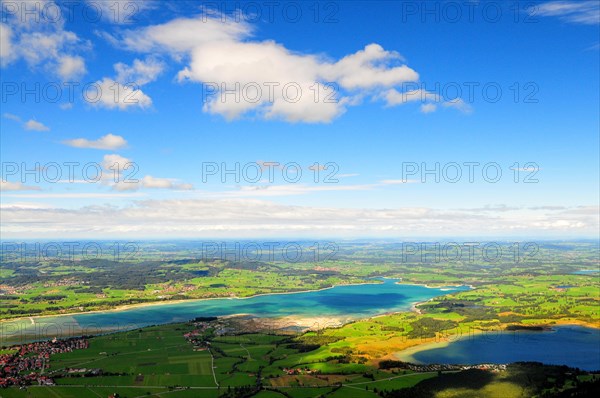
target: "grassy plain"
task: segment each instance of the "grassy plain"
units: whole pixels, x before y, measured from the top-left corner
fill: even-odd
[[[520,291],[576,285],[565,294],[546,292],[536,300],[529,294],[530,302],[520,301],[523,306],[533,304],[528,311],[556,313],[554,306],[568,306],[575,318],[585,321],[594,310],[594,285],[600,274],[573,275],[582,270],[594,270],[600,267],[597,242],[547,242],[429,243],[425,244],[373,242],[369,243],[343,242],[325,252],[315,253],[314,243],[292,243],[303,249],[299,258],[291,257],[283,252],[234,254],[233,260],[225,255],[208,258],[202,244],[186,243],[139,243],[135,253],[118,258],[108,255],[97,259],[19,256],[14,253],[3,253],[0,268],[0,294],[3,300],[0,309],[0,320],[39,315],[74,313],[115,308],[126,305],[221,297],[247,297],[260,294],[315,290],[344,284],[363,283],[374,277],[402,278],[402,282],[437,286],[470,284],[476,287],[502,286],[504,295],[516,297]],[[579,306],[573,306],[569,299],[586,298]],[[511,302],[492,304],[500,307]]]
[[[493,261],[488,258],[449,259],[433,249],[408,256],[398,245],[381,243],[361,244],[349,243],[342,247],[335,258],[289,262],[277,257],[267,262],[198,259],[181,248],[143,254],[142,258],[119,262],[103,260],[72,262],[2,262],[0,288],[2,299],[0,318],[6,320],[25,316],[109,309],[125,305],[214,297],[246,297],[258,294],[320,289],[335,285],[365,282],[374,277],[402,278],[401,282],[439,286],[471,284],[474,290],[452,293],[416,305],[415,311],[377,316],[352,322],[340,327],[307,332],[292,340],[284,335],[253,334],[208,336],[212,345],[209,351],[197,351],[182,337],[189,324],[166,325],[92,338],[89,349],[53,356],[46,373],[59,375],[67,368],[101,368],[104,375],[96,377],[56,377],[57,386],[2,390],[1,397],[105,397],[116,389],[124,397],[160,396],[179,397],[225,397],[242,396],[242,388],[261,387],[255,397],[376,397],[384,391],[419,391],[409,388],[416,386],[439,398],[460,396],[503,397],[533,396],[532,391],[524,389],[518,375],[534,371],[519,369],[496,375],[483,386],[473,386],[450,375],[442,381],[435,372],[415,373],[405,369],[381,370],[378,365],[385,360],[396,359],[396,352],[430,343],[443,343],[464,335],[500,331],[510,327],[545,326],[568,323],[600,327],[600,273],[588,272],[599,267],[597,242],[548,242],[538,245],[536,252],[521,246],[517,257],[514,244],[505,242],[503,254]],[[561,380],[560,390],[579,383]],[[291,375],[284,369],[301,369]]]
[[[261,398],[284,397],[291,398],[340,397],[411,397],[432,396],[440,398],[453,397],[532,397],[549,388],[559,391],[573,389],[586,382],[596,382],[596,376],[558,367],[550,367],[537,364],[512,365],[505,371],[428,371],[416,372],[401,368],[381,369],[373,364],[350,365],[339,357],[327,358],[324,349],[333,340],[325,334],[317,337],[311,333],[290,336],[255,333],[236,335],[227,334],[235,319],[211,321],[194,343],[185,338],[184,334],[198,329],[199,322],[164,325],[90,338],[89,348],[52,355],[44,374],[51,376],[57,382],[55,386],[29,386],[24,389],[10,388],[0,390],[0,396],[8,398],[82,398],[105,397],[116,392],[121,398],[162,397],[256,397]],[[100,369],[101,375],[90,376],[89,372]]]

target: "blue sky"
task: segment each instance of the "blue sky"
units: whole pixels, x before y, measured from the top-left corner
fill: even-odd
[[[93,238],[306,236],[385,237],[456,235],[570,237],[597,236],[599,191],[599,4],[594,1],[541,1],[532,8],[517,2],[283,2],[271,9],[268,2],[104,2],[82,2],[74,9],[62,3],[2,1],[2,197],[3,238],[82,237]],[[257,162],[298,163],[303,175],[295,184],[285,180],[277,167],[274,180],[253,182],[212,175],[202,178],[207,163],[233,168],[236,162],[255,171]],[[223,84],[232,89],[237,84],[264,88],[256,103],[242,95],[237,103],[216,93],[203,100],[203,91]],[[74,162],[74,181],[51,182],[43,170],[23,175],[21,168],[50,170],[56,162],[67,180],[65,162]],[[130,164],[138,182],[115,184],[106,166]],[[302,88],[298,102],[289,101],[277,87],[271,100],[264,82]],[[90,163],[104,172],[102,180],[92,184],[82,176],[82,165]],[[440,182],[428,175],[402,173],[412,166],[432,168],[439,163]],[[454,184],[441,174],[444,167],[451,171],[458,164],[464,176]],[[495,183],[486,180],[480,172],[485,165],[503,172]],[[82,87],[103,88],[101,101],[86,97]],[[330,164],[315,184],[311,164]],[[477,162],[473,182],[468,182],[466,162]],[[326,183],[321,179],[335,168],[337,182]],[[65,82],[73,82],[74,100],[69,100]],[[54,87],[61,87],[61,100],[52,101]],[[22,99],[23,86],[40,95],[39,101],[31,93]],[[535,183],[522,181],[536,167]],[[313,99],[317,83],[322,97]],[[337,102],[324,99],[332,91]],[[336,84],[329,92],[326,83]]]

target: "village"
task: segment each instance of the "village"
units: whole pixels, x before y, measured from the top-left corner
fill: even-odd
[[[83,337],[60,340],[56,339],[47,341],[35,342],[17,346],[10,347],[6,350],[10,352],[0,356],[0,387],[5,388],[11,386],[23,386],[35,384],[44,385],[54,385],[54,380],[49,376],[43,374],[50,360],[51,355],[61,353],[70,352],[75,350],[88,348],[89,342],[87,338]]]

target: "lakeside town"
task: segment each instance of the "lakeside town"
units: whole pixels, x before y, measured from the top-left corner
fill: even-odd
[[[89,347],[89,341],[87,337],[77,337],[79,338],[58,339],[13,346],[1,350],[9,353],[0,354],[0,388],[6,388],[12,386],[23,386],[36,384],[50,386],[55,384],[52,377],[44,373],[49,364],[52,355],[61,353],[71,352],[77,350],[85,349]]]

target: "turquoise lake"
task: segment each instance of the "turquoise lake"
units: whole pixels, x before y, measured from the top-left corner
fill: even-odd
[[[600,274],[600,270],[594,269],[592,270],[581,270],[573,272],[573,274],[580,275]]]
[[[224,316],[238,314],[248,314],[260,317],[275,318],[290,316],[301,318],[319,317],[336,319],[344,321],[372,316],[385,313],[409,310],[413,303],[423,301],[456,291],[469,290],[467,286],[439,288],[429,288],[424,286],[399,284],[393,279],[381,279],[378,283],[358,285],[340,286],[318,291],[266,295],[240,299],[223,299],[193,300],[170,304],[151,305],[120,310],[64,316],[25,319],[18,321],[1,323],[1,338],[0,343],[4,345],[59,336],[94,334],[111,331],[131,329],[151,325],[186,321],[201,316]]]
[[[424,286],[396,284],[397,280],[383,279],[377,283],[361,285],[340,286],[318,291],[265,295],[242,299],[225,299],[193,300],[176,303],[155,305],[95,313],[24,319],[0,324],[0,345],[7,345],[62,336],[92,334],[131,329],[150,325],[185,321],[201,316],[223,316],[239,314],[248,314],[265,318],[279,318],[291,316],[298,319],[317,318],[347,321],[392,312],[407,310],[415,303],[456,291],[469,290],[467,286],[439,288],[428,288]],[[549,332],[533,332],[525,331],[469,336],[451,343],[447,347],[424,349],[401,359],[419,363],[458,363],[465,364],[488,363],[508,363],[518,361],[536,361],[553,364],[563,364],[588,370],[600,369],[600,330],[576,326],[556,326]]]
[[[500,364],[521,361],[535,361],[547,364],[566,365],[586,370],[600,370],[600,330],[578,326],[555,326],[552,331],[524,331],[512,332],[504,331],[500,333],[491,335],[477,335],[466,337],[451,343],[447,346],[422,350],[404,358],[399,352],[400,359],[418,363],[446,363],[469,364],[492,363]]]

